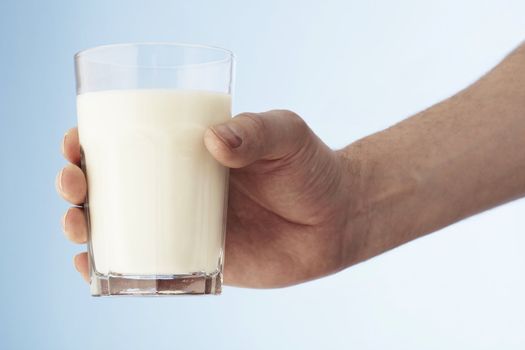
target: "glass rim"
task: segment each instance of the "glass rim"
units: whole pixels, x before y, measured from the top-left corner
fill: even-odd
[[[201,44],[177,42],[161,41],[147,41],[143,42],[137,42],[119,43],[99,45],[78,51],[74,55],[74,60],[77,61],[81,58],[93,63],[126,67],[140,68],[157,69],[178,69],[187,67],[207,65],[221,64],[234,61],[235,57],[234,53],[227,49],[221,47],[209,45]],[[111,62],[89,59],[87,55],[98,50],[118,48],[121,47],[135,47],[154,46],[168,46],[182,48],[187,48],[202,49],[212,51],[221,52],[226,55],[226,58],[191,64],[178,64],[158,66],[147,66],[135,64],[120,64]]]

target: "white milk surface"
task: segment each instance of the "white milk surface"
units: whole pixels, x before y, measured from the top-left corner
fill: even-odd
[[[226,121],[231,117],[231,98],[226,94],[198,91],[170,90],[112,90],[78,95],[77,104],[80,143],[84,153],[87,175],[92,248],[96,270],[101,274],[162,275],[202,272],[212,273],[217,270],[223,242],[223,219],[227,170],[214,160],[203,145],[203,133],[208,126]]]

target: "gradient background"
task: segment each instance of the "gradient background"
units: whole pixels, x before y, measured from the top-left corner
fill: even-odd
[[[63,132],[75,124],[73,54],[80,49],[107,43],[154,40],[205,43],[233,49],[238,59],[234,111],[260,111],[274,107],[296,110],[329,145],[335,148],[390,125],[450,95],[478,78],[525,38],[525,1],[468,0],[413,1],[294,1],[14,1],[0,1],[0,270],[0,349],[207,349],[440,349],[525,349],[525,218],[525,200],[516,201],[467,220],[333,276],[291,288],[276,290],[246,290],[226,287],[222,297],[146,298],[93,298],[72,265],[72,256],[83,249],[64,240],[58,221],[68,205],[55,194],[53,179],[64,162],[59,153]]]

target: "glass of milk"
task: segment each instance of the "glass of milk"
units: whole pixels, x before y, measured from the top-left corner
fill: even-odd
[[[203,134],[209,126],[227,121],[231,116],[231,102],[233,66],[233,54],[228,50],[207,46],[167,43],[137,43],[101,46],[79,52],[75,57],[78,123],[83,168],[88,182],[88,194],[84,207],[87,216],[89,236],[88,251],[90,266],[91,294],[95,296],[134,295],[221,294],[227,199],[228,170],[215,161],[204,146]]]

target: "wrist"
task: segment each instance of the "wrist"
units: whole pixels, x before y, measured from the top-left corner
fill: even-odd
[[[402,156],[393,152],[384,140],[388,131],[384,131],[355,142],[344,149],[337,151],[344,170],[344,190],[348,201],[346,210],[347,220],[345,235],[346,266],[350,266],[373,257],[419,236],[420,234],[417,221],[411,208],[411,202],[421,185],[420,176],[406,166]]]

